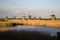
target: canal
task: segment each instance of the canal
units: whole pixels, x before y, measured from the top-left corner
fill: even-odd
[[[22,30],[27,31],[32,31],[43,32],[44,34],[48,34],[52,36],[57,36],[57,32],[60,32],[60,28],[56,28],[48,27],[42,26],[44,27],[40,26],[22,26],[18,25],[20,26],[16,26],[9,28],[9,30],[16,31],[24,31]]]

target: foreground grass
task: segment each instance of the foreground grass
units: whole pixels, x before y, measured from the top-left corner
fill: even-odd
[[[0,40],[56,40],[56,38],[55,37],[51,37],[51,36],[47,34],[43,34],[42,32],[30,31],[6,31],[4,32],[0,31]]]

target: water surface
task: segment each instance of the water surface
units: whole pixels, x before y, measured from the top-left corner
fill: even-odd
[[[50,34],[52,36],[57,36],[57,32],[60,32],[60,28],[56,28],[48,27],[42,26],[44,27],[40,26],[16,26],[9,29],[11,30],[15,31],[13,30],[18,31],[22,30],[29,31],[34,31],[43,32],[45,34]]]

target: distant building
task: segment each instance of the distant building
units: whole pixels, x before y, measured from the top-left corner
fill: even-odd
[[[8,20],[8,16],[7,17],[6,15],[5,20]]]
[[[14,19],[16,19],[15,15],[13,18]]]
[[[51,20],[56,20],[56,19],[55,15],[51,15]]]

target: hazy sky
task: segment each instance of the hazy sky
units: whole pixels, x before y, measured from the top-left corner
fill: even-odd
[[[17,17],[21,17],[25,15],[25,16],[29,15],[29,12],[32,16],[43,17],[50,17],[51,13],[52,15],[52,11],[53,9],[53,13],[54,15],[55,13],[56,17],[60,17],[60,0],[0,0],[0,17],[5,17],[6,16],[11,17],[16,16]]]

